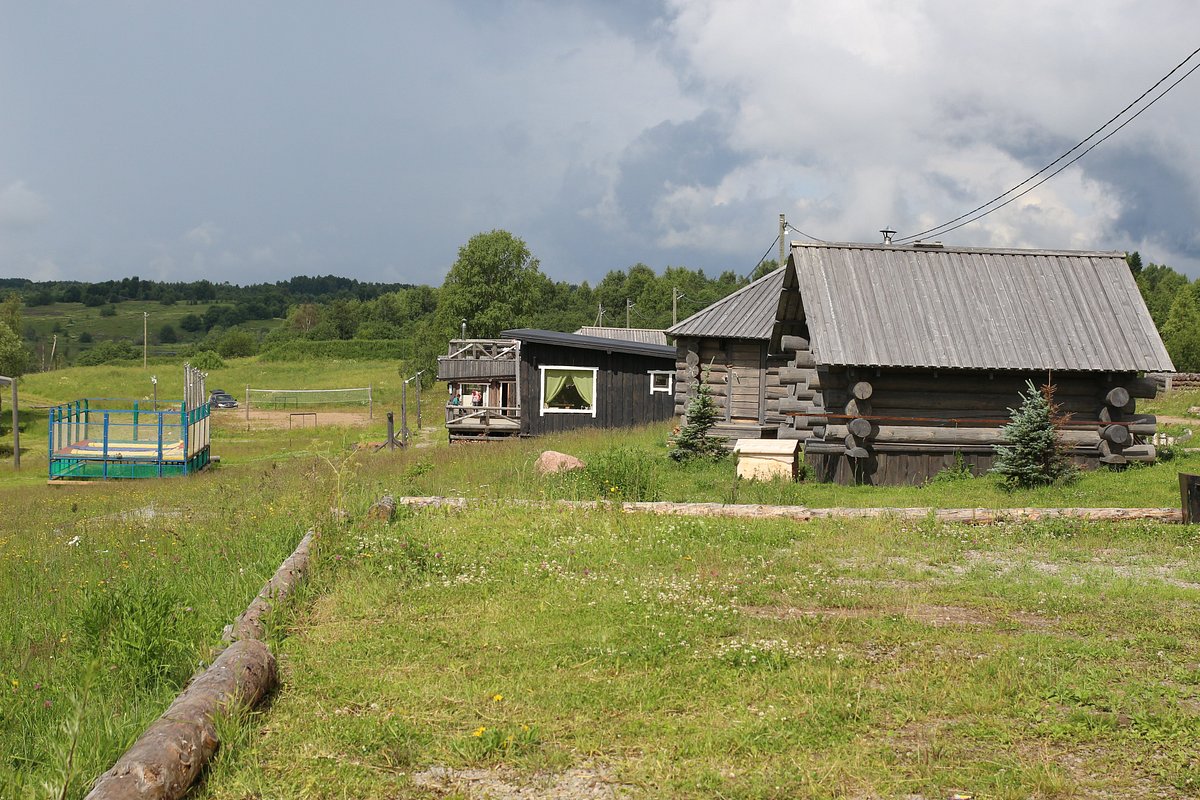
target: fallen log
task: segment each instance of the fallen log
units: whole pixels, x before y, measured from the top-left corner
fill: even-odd
[[[368,520],[390,522],[396,510],[396,504],[394,498],[390,495],[384,495],[369,508],[366,516]]]
[[[218,747],[216,720],[221,714],[231,714],[253,707],[278,684],[275,659],[263,641],[244,639],[231,645],[177,697],[168,709],[109,770],[98,778],[85,800],[175,800],[186,793]]]
[[[1182,519],[1182,510],[1173,508],[979,508],[939,509],[926,507],[910,508],[811,508],[802,506],[752,505],[734,505],[711,503],[573,501],[567,500],[550,501],[516,500],[491,501],[454,497],[398,497],[399,504],[417,508],[443,507],[461,510],[473,506],[519,507],[549,510],[600,510],[668,515],[767,518],[787,518],[799,521],[830,518],[868,518],[891,517],[902,519],[934,519],[939,521],[986,524],[1060,518],[1101,521],[1147,520],[1178,524]]]
[[[308,568],[312,542],[316,533],[310,530],[302,539],[294,551],[280,566],[243,613],[237,617],[231,625],[226,627],[222,637],[226,642],[247,639],[263,640],[266,635],[265,618],[276,603],[291,594],[302,580]],[[396,507],[393,499],[393,512]]]

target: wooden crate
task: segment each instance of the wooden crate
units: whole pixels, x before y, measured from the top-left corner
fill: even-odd
[[[737,456],[737,476],[742,479],[753,480],[795,479],[797,472],[797,454],[800,442],[793,439],[738,439],[734,448]]]

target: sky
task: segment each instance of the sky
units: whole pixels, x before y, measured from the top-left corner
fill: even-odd
[[[976,0],[620,0],[377,2],[0,2],[0,277],[96,281],[135,275],[154,280],[250,283],[329,273],[371,281],[437,284],[472,234],[503,228],[523,238],[551,278],[582,283],[636,263],[749,273],[772,245],[781,212],[803,234],[830,241],[878,242],[885,226],[908,235],[958,216],[1025,179],[1104,123],[1200,45],[1195,1]],[[1200,277],[1200,79],[1198,73],[1057,178],[979,222],[936,238],[949,245],[1140,251],[1143,258]]]

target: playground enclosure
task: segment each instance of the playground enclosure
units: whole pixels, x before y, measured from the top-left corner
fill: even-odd
[[[210,407],[204,388],[205,374],[185,364],[185,387],[183,400],[156,401],[147,409],[145,401],[93,398],[77,400],[51,408],[49,412],[49,477],[51,481],[82,479],[145,478],[184,475],[203,469],[210,461],[211,437]]]

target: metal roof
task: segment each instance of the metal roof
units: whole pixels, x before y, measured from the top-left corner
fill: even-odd
[[[669,336],[695,336],[721,338],[770,339],[776,320],[776,312],[783,287],[785,268],[781,267],[680,322],[666,331]]]
[[[535,329],[516,329],[503,331],[501,335],[506,338],[516,339],[525,342],[533,342],[568,347],[635,354],[670,359],[673,363],[676,355],[676,348],[672,346],[652,344],[602,337]]]
[[[576,331],[575,334],[608,338],[612,338],[644,343],[664,345],[668,344],[666,333],[660,329],[626,328],[585,326]]]
[[[1174,368],[1121,252],[978,249],[920,246],[793,243],[788,268],[795,270],[816,362],[841,365],[996,369],[1114,371],[1170,371]]]

